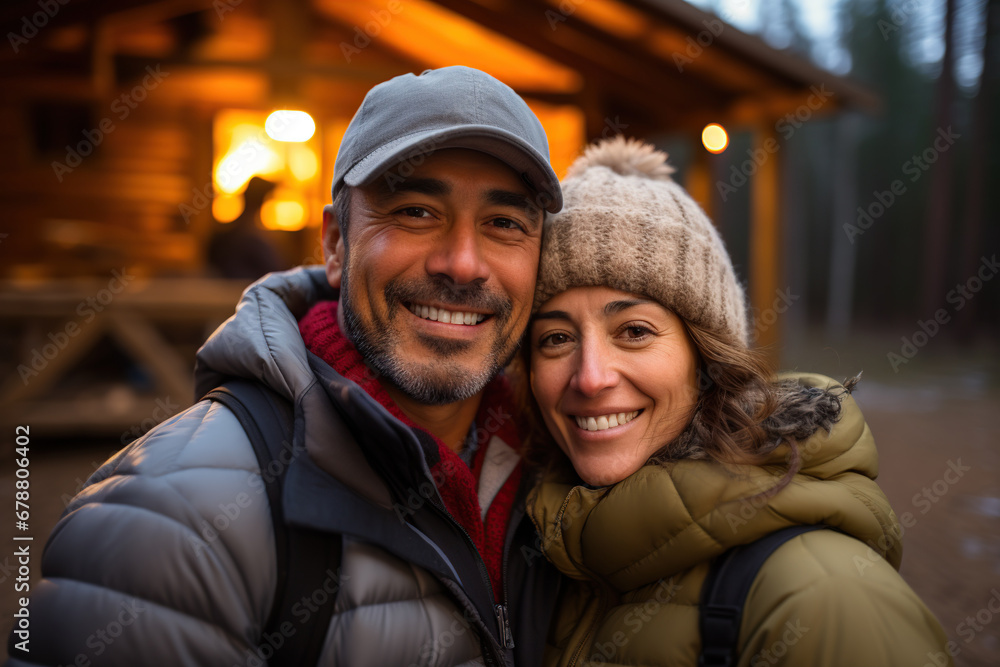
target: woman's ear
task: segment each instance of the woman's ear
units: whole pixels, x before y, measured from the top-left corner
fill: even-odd
[[[340,289],[342,277],[344,257],[344,242],[333,205],[326,205],[323,210],[322,231],[322,243],[324,255],[325,272],[329,283],[334,289]]]

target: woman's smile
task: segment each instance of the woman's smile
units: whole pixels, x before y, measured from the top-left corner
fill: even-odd
[[[617,430],[632,422],[641,412],[641,410],[634,410],[630,411],[612,411],[608,413],[598,413],[597,416],[570,415],[576,422],[578,427],[582,430],[589,432],[601,432],[609,430]]]

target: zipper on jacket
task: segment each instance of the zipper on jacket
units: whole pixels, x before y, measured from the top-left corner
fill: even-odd
[[[459,530],[465,539],[467,546],[471,551],[477,563],[482,580],[486,583],[486,587],[490,603],[499,619],[498,608],[504,608],[504,619],[506,619],[506,605],[499,605],[495,599],[489,574],[484,561],[469,533],[451,514],[447,509],[430,472],[426,459],[422,459],[424,475],[426,479],[431,481],[434,486],[436,502],[428,503],[443,517]],[[508,647],[504,638],[504,626],[500,624],[499,641],[487,632],[494,650],[501,648],[511,648],[514,642]],[[498,655],[493,657],[499,659],[499,666],[507,663],[504,657],[498,650]],[[506,629],[507,635],[511,634],[508,623]],[[484,622],[484,630],[487,629]]]
[[[503,601],[501,605],[497,605],[498,624],[500,628],[501,645],[506,649],[514,649],[515,645],[510,625],[508,610],[509,599],[508,590],[508,575],[507,568],[510,550],[516,537],[517,530],[525,515],[519,504],[511,509],[508,526],[508,533],[504,542],[502,553],[502,562],[501,581]],[[522,476],[522,484],[524,483]]]
[[[471,550],[476,560],[481,575],[486,584],[489,600],[497,616],[499,629],[499,641],[487,632],[494,649],[501,648],[505,649],[513,647],[513,639],[508,647],[504,632],[509,636],[510,632],[509,625],[506,621],[506,606],[496,602],[488,572],[482,557],[468,532],[443,506],[439,506],[435,503],[429,503],[464,534],[467,545]],[[507,663],[502,653],[493,657],[499,660],[498,666]],[[503,622],[500,623],[499,609],[503,609]],[[443,504],[439,492],[436,497]]]
[[[581,662],[581,656],[588,646],[592,645],[597,628],[604,616],[607,597],[604,593],[604,584],[599,584],[601,589],[598,593],[598,600],[597,611],[591,624],[584,636],[582,641],[577,647],[573,654],[571,660],[567,663],[567,667],[573,667]]]
[[[505,649],[510,649],[514,648],[514,643],[507,613],[507,609],[505,604],[496,604],[495,609],[496,616],[498,623],[499,631],[500,645]]]

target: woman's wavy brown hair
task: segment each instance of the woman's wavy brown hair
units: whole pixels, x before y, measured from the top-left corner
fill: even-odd
[[[822,402],[822,409],[782,415],[785,399],[802,389],[795,383],[775,382],[775,371],[764,352],[727,342],[712,331],[684,321],[686,329],[697,349],[699,357],[699,398],[691,421],[678,437],[666,444],[647,461],[647,465],[685,459],[711,459],[725,464],[761,465],[770,459],[770,454],[783,443],[790,445],[787,468],[776,485],[760,495],[771,496],[786,486],[803,465],[796,441],[811,435],[820,425],[828,429],[839,416],[839,398],[821,390],[812,393],[812,400]],[[530,346],[525,341],[512,371],[523,376],[523,381],[517,381],[519,406],[525,422],[530,428],[524,451],[529,464],[544,469],[569,466],[569,461],[549,434],[530,389],[528,370],[530,366]]]

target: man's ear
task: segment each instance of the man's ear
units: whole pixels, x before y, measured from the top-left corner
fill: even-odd
[[[344,257],[344,244],[336,214],[332,205],[326,205],[323,210],[322,231],[322,243],[324,255],[325,272],[329,283],[334,289],[340,289],[342,277]]]

